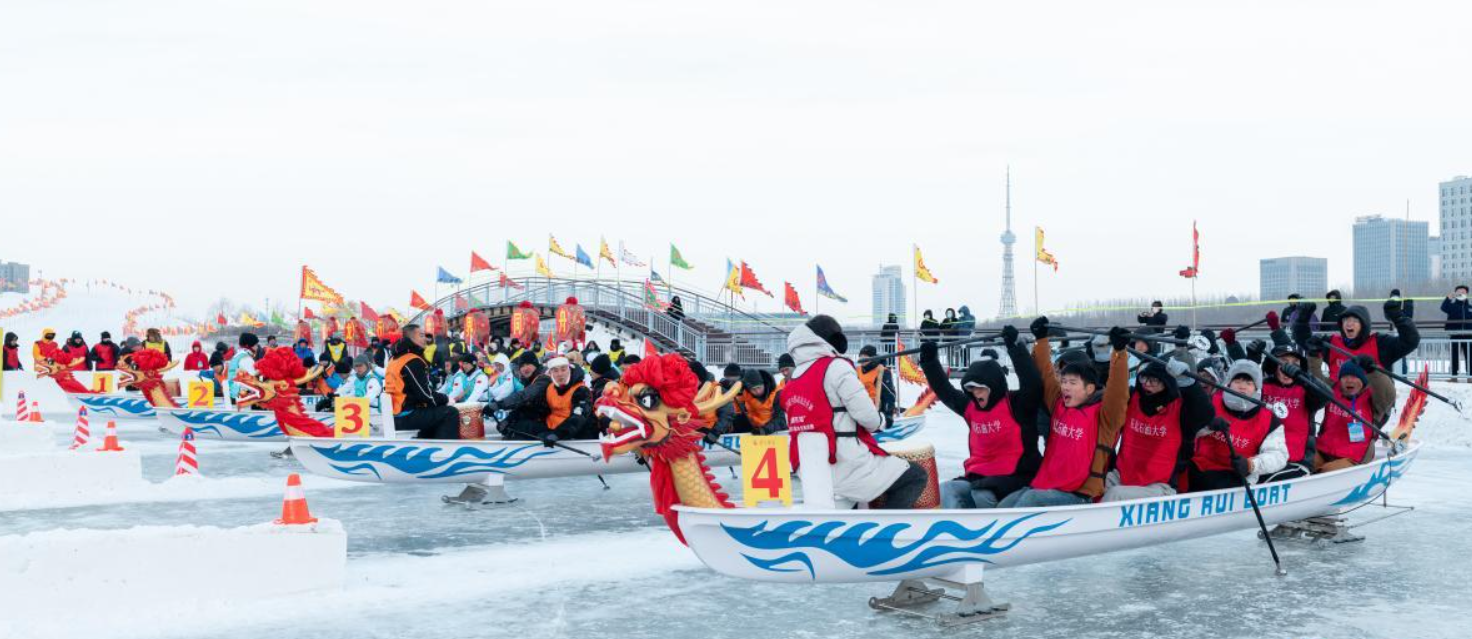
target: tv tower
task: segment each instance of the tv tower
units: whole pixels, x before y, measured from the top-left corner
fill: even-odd
[[[1007,168],[1006,189],[1006,231],[999,237],[1004,248],[1003,257],[1003,269],[1002,288],[999,314],[999,318],[1009,318],[1018,316],[1016,304],[1013,262],[1013,248],[1016,238],[1011,228],[1010,191],[1010,164]]]

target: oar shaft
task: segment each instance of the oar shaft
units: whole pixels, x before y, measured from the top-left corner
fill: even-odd
[[[1332,389],[1325,386],[1323,382],[1300,368],[1298,375],[1293,377],[1310,389],[1323,395],[1327,400],[1335,405],[1368,428],[1378,436],[1388,441],[1392,441],[1390,437],[1372,421],[1365,418],[1354,409],[1337,398]],[[1282,370],[1285,365],[1281,360],[1266,351],[1263,355]]]
[[[1130,331],[1127,336],[1132,339],[1154,342],[1165,343],[1181,346],[1190,346],[1189,341],[1159,335]],[[1050,324],[1050,328],[1058,328],[1070,332],[1080,333],[1094,335],[1102,335],[1107,336],[1110,332],[1102,330],[1081,328]]]
[[[595,458],[595,456],[587,452],[567,445],[560,442],[551,442],[552,446],[573,452],[586,457]],[[523,432],[508,428],[507,431],[513,434],[527,439],[531,441],[544,441],[542,439]]]
[[[1260,399],[1236,391],[1225,385],[1213,381],[1188,370],[1184,372],[1185,375],[1204,385],[1214,387],[1222,392],[1271,410],[1267,403]],[[1164,360],[1131,348],[1129,350],[1140,358],[1164,365],[1168,365]]]
[[[1281,562],[1270,533],[1267,528],[1254,492],[1246,477],[1241,477],[1242,484],[1248,501],[1255,515],[1264,539],[1267,543],[1273,560],[1275,564],[1275,572],[1279,577],[1287,574],[1282,568]],[[1235,461],[1241,458],[1232,442],[1229,422],[1224,434],[1227,440],[1226,446],[1232,459],[1235,473]]]
[[[1403,383],[1428,395],[1453,406],[1460,408],[1456,402],[1425,387],[1378,364],[1372,364],[1372,371],[1378,370],[1394,380]],[[1346,358],[1353,359],[1355,355],[1327,340],[1323,343]]]
[[[903,356],[922,353],[923,347],[907,349],[891,353],[887,353],[858,359],[855,363],[862,365],[874,362],[891,360]],[[945,349],[986,342],[994,342],[1001,337],[998,333],[985,336],[969,338],[936,344],[938,349]]]

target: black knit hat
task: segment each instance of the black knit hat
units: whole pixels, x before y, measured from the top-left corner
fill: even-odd
[[[860,356],[865,357],[871,357],[877,355],[877,348],[873,345],[866,345],[861,348],[859,352]]]
[[[841,326],[833,317],[826,315],[816,315],[804,324],[807,328],[834,348],[837,353],[842,354],[846,352],[848,343]]]
[[[245,332],[240,335],[238,344],[242,347],[249,348],[253,348],[259,344],[259,339],[257,335],[249,332]]]
[[[728,363],[723,370],[723,376],[729,378],[739,378],[742,374],[742,367],[734,363]]]
[[[517,358],[515,363],[518,367],[528,365],[537,366],[541,365],[535,353],[530,351],[525,351]]]
[[[777,360],[777,369],[788,368],[795,368],[795,361],[790,353],[782,353]]]
[[[590,366],[592,372],[600,376],[608,376],[613,369],[611,360],[606,354],[600,354],[592,359]]]

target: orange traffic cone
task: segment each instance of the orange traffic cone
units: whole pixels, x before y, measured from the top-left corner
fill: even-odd
[[[315,523],[319,520],[310,514],[299,474],[292,473],[288,478],[283,504],[282,516],[273,523],[280,525],[294,525]]]
[[[116,428],[115,421],[109,420],[106,429],[103,447],[96,450],[100,452],[120,452],[125,450],[119,445]]]
[[[31,422],[40,423],[44,421],[40,412],[38,402],[33,401],[29,416]]]

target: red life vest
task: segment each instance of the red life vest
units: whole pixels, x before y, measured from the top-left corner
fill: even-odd
[[[1369,356],[1374,362],[1376,366],[1384,366],[1379,357],[1378,342],[1374,333],[1369,333],[1358,348],[1350,348],[1341,334],[1336,334],[1331,338],[1330,343],[1350,353],[1350,357],[1362,355]],[[1338,381],[1340,365],[1349,358],[1333,349],[1328,349],[1329,378]],[[1364,371],[1368,374],[1372,371]]]
[[[791,443],[790,450],[791,463],[793,470],[799,467],[797,439],[801,433],[820,433],[826,435],[829,445],[829,464],[836,464],[837,434],[833,429],[834,412],[845,409],[830,406],[824,386],[827,370],[837,357],[829,356],[815,361],[804,373],[787,384],[781,395],[782,407],[787,416]],[[854,436],[876,456],[885,456],[889,455],[879,447],[872,434],[863,426],[855,424],[856,432]],[[844,363],[853,366],[851,361],[843,359]]]
[[[1077,408],[1067,408],[1061,398],[1054,405],[1051,429],[1039,471],[1029,486],[1035,489],[1044,490],[1052,489],[1068,492],[1077,492],[1089,478],[1098,442],[1098,421],[1103,402],[1096,402]]]
[[[1229,422],[1232,436],[1231,444],[1239,456],[1250,458],[1257,455],[1263,442],[1270,431],[1273,415],[1268,409],[1258,409],[1252,418],[1244,419],[1238,418],[1227,411],[1220,396],[1214,400],[1216,415]],[[1232,470],[1231,455],[1227,447],[1227,440],[1223,433],[1213,432],[1207,436],[1196,438],[1193,462],[1197,468],[1204,471],[1217,470]]]
[[[1181,442],[1180,415],[1182,401],[1178,398],[1168,403],[1161,412],[1155,415],[1146,415],[1141,405],[1141,395],[1137,393],[1131,397],[1116,466],[1119,471],[1121,486],[1144,486],[1157,483],[1170,484]]]
[[[1357,461],[1363,459],[1367,449],[1372,443],[1373,438],[1369,430],[1371,426],[1365,423],[1360,426],[1362,437],[1361,441],[1355,442],[1350,439],[1349,425],[1357,420],[1331,401],[1325,408],[1324,420],[1316,441],[1318,451],[1326,455]],[[1370,414],[1372,389],[1366,386],[1362,392],[1353,399],[1345,397],[1335,385],[1335,397],[1352,408],[1358,414],[1373,419]]]
[[[1282,421],[1290,461],[1301,461],[1305,454],[1307,441],[1310,434],[1310,417],[1305,403],[1306,389],[1300,384],[1286,386],[1275,383],[1266,383],[1263,388],[1262,399],[1269,404],[1282,403],[1287,409],[1287,416]]]
[[[969,456],[964,463],[965,473],[983,476],[1006,476],[1014,473],[1024,449],[1022,439],[1021,429],[1011,410],[1010,397],[1005,396],[989,410],[978,408],[974,401],[968,403],[964,415],[969,431]]]

